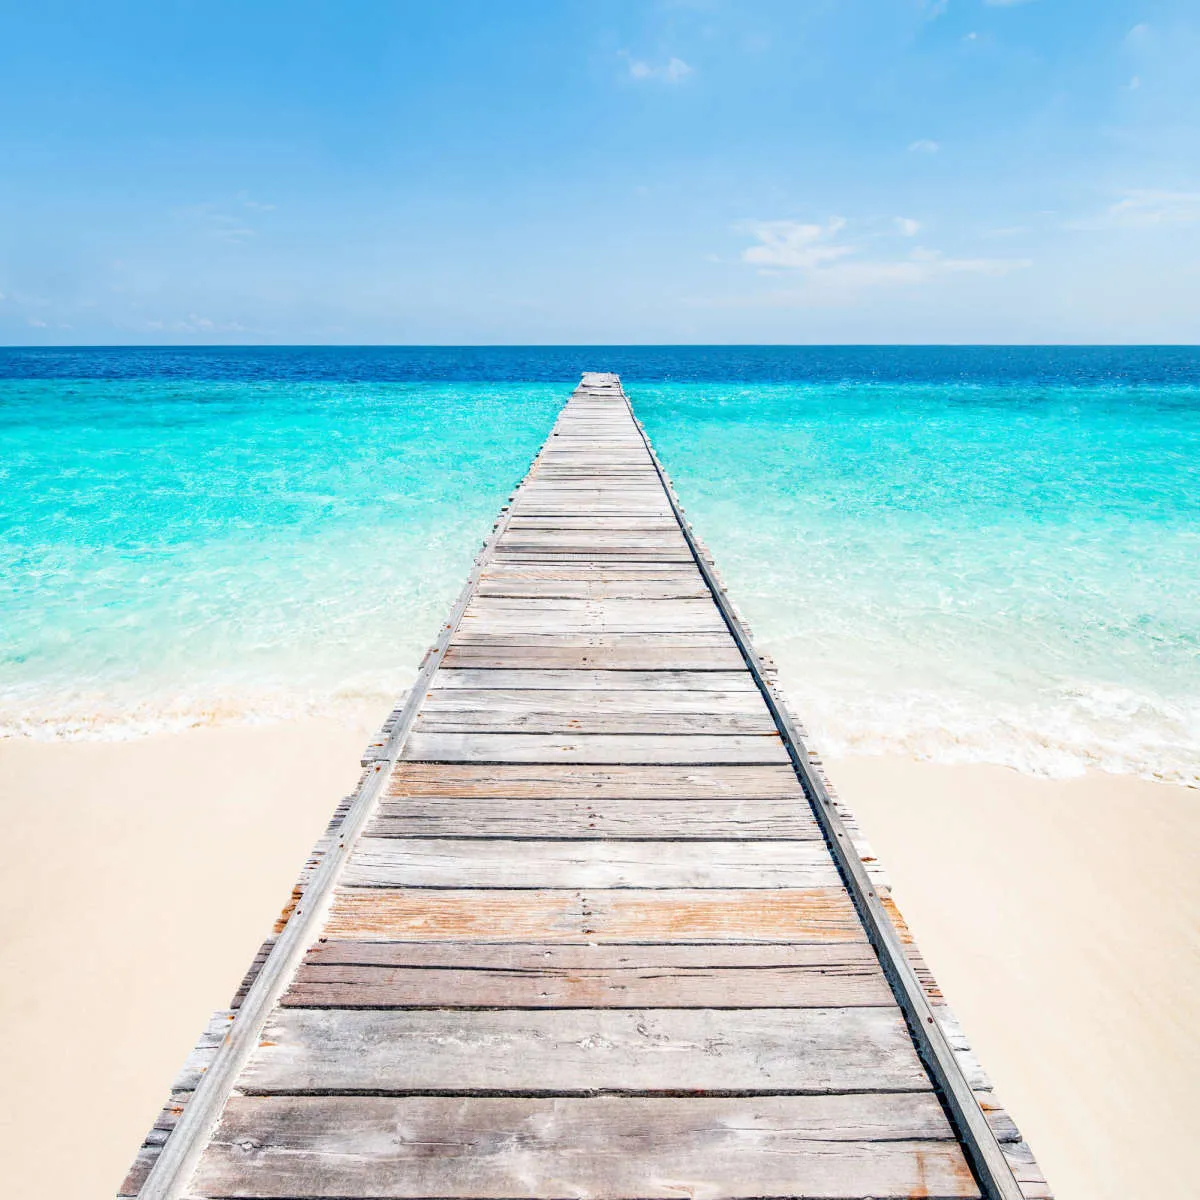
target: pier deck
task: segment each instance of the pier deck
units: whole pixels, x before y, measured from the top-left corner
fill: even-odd
[[[885,882],[809,755],[678,506],[615,376],[585,375],[497,527],[409,697],[370,752],[360,789],[342,805],[230,1010],[213,1018],[121,1192],[140,1197],[395,1198],[907,1197],[1048,1197],[1031,1155],[965,1045],[889,899]]]

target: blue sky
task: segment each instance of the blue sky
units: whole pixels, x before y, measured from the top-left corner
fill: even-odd
[[[0,343],[1127,342],[1200,342],[1200,7],[1192,0],[756,0],[380,2],[0,3]]]

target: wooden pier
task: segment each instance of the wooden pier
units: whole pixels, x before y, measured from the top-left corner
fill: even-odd
[[[1044,1179],[958,1031],[850,817],[833,796],[690,528],[615,375],[586,374],[487,543],[413,690],[369,752],[361,786],[338,810],[230,1009],[213,1017],[121,1190],[128,1197],[528,1200],[765,1197],[1049,1197]]]

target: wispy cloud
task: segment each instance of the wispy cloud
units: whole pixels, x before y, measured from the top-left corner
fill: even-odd
[[[1029,2],[1029,0],[984,0],[985,6],[998,7],[1014,7]]]
[[[757,240],[757,244],[744,249],[741,256],[743,261],[763,268],[812,269],[852,253],[853,247],[836,244],[834,240],[847,223],[843,218],[833,217],[823,224],[808,224],[786,220],[741,222],[737,227],[739,231],[748,234]]]
[[[794,274],[802,276],[807,284],[827,290],[850,291],[880,286],[924,284],[942,278],[972,274],[999,276],[1033,265],[1028,259],[950,257],[935,249],[918,246],[901,256],[871,258],[864,255],[861,246],[842,239],[849,225],[843,217],[833,217],[822,223],[807,223],[783,220],[740,222],[734,229],[753,238],[755,243],[744,248],[740,259],[766,275]],[[915,236],[920,224],[908,218],[895,218],[895,225],[900,236]]]
[[[680,83],[694,72],[694,68],[680,58],[672,56],[662,63],[652,63],[648,61],[634,58],[627,51],[623,50],[618,53],[626,61],[629,77],[641,81],[656,81],[672,84]]]
[[[217,321],[191,312],[186,319],[170,321],[153,320],[145,322],[144,328],[150,332],[209,333],[246,332],[246,327],[237,321]]]
[[[947,10],[949,6],[949,0],[922,0],[922,15],[925,20],[934,20],[943,15]]]
[[[214,240],[234,245],[243,243],[257,236],[257,231],[251,224],[251,214],[263,214],[275,211],[276,205],[253,200],[244,193],[239,193],[232,203],[221,204],[208,202],[188,206],[179,211],[197,224]]]
[[[1078,229],[1139,228],[1143,229],[1185,225],[1200,222],[1200,192],[1188,192],[1134,188],[1099,214],[1068,222],[1068,227]]]
[[[910,152],[929,155],[936,154],[940,149],[940,143],[934,140],[926,138],[923,138],[912,141],[907,148]]]

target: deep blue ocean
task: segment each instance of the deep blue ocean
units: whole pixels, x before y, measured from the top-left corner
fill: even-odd
[[[1200,348],[1028,347],[522,347],[508,348],[0,349],[0,733],[40,737],[131,737],[155,730],[367,707],[381,716],[413,675],[499,506],[519,480],[582,369],[618,371],[697,528],[819,746],[830,752],[901,752],[944,761],[989,761],[1060,776],[1092,768],[1200,783]]]

